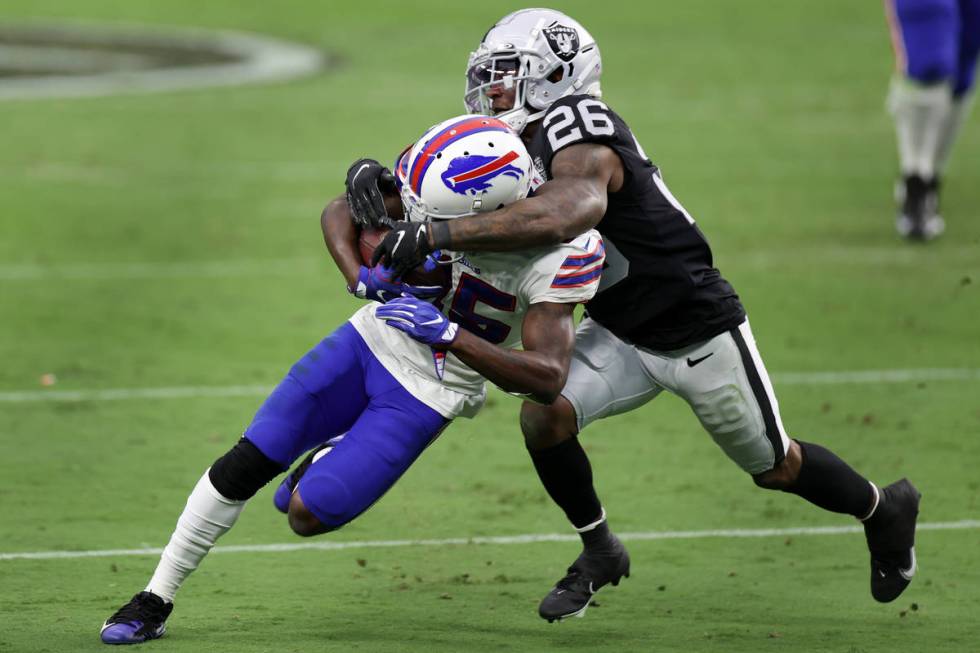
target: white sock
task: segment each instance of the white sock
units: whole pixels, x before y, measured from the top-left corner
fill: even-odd
[[[958,98],[954,99],[949,112],[940,132],[935,166],[937,175],[941,175],[944,171],[949,158],[952,147],[961,128],[970,112],[974,96],[972,92]]]
[[[892,83],[887,104],[895,121],[901,170],[903,175],[918,175],[925,179],[930,179],[936,175],[941,136],[947,124],[952,104],[951,87],[949,83],[926,85],[901,77],[894,77]]]
[[[580,534],[591,531],[598,527],[601,524],[606,521],[606,511],[602,508],[599,518],[595,521],[587,525],[580,528],[575,528],[576,532]]]
[[[219,538],[234,525],[245,506],[246,502],[227,499],[214,488],[206,471],[194,488],[179,519],[175,530],[146,589],[170,602],[184,581],[197,567]]]

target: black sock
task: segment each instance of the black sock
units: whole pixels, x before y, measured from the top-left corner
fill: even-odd
[[[541,450],[529,450],[532,461],[543,485],[553,500],[565,513],[571,523],[577,528],[582,528],[600,519],[602,514],[602,508],[593,486],[591,465],[577,438],[573,436],[557,445]]]
[[[606,520],[604,518],[599,524],[587,531],[581,532],[579,534],[584,546],[584,550],[592,552],[599,551],[606,549],[612,543],[612,536]]]
[[[832,452],[818,445],[797,440],[802,452],[802,462],[796,483],[785,491],[793,493],[826,510],[853,515],[859,519],[867,516],[876,502],[876,493],[869,481],[856,472]]]

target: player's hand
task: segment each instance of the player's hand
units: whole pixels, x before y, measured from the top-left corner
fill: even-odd
[[[388,326],[401,330],[417,341],[439,349],[444,349],[450,346],[458,334],[458,324],[450,320],[431,304],[414,297],[405,296],[390,301],[376,310],[376,317],[385,320]]]
[[[359,298],[385,303],[406,294],[425,300],[435,300],[445,289],[441,286],[413,285],[396,280],[391,269],[381,265],[370,268],[361,265],[355,288],[348,287],[348,291]]]
[[[390,227],[393,221],[387,214],[384,204],[384,193],[395,193],[397,189],[394,177],[390,170],[375,160],[363,158],[356,161],[348,169],[345,183],[347,200],[353,222],[362,227]]]
[[[432,251],[428,241],[428,224],[421,223],[398,221],[376,247],[371,260],[372,265],[383,263],[394,270],[396,278],[400,278],[408,271],[423,263]]]

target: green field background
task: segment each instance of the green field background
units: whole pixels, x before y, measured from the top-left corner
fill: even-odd
[[[4,0],[0,20],[73,20],[236,29],[302,42],[325,51],[332,65],[319,76],[281,84],[102,98],[0,102],[0,393],[40,390],[41,375],[55,374],[59,390],[275,384],[291,363],[356,309],[323,247],[317,219],[324,204],[342,191],[344,171],[360,155],[388,160],[429,125],[461,112],[465,59],[492,22],[517,5],[405,3]],[[893,232],[894,137],[883,103],[893,65],[881,3],[690,0],[682,2],[555,2],[588,27],[603,49],[605,100],[625,119],[712,243],[716,263],[742,295],[792,436],[824,443],[880,484],[908,475],[923,492],[922,522],[980,519],[980,157],[980,122],[976,113],[965,127],[945,182],[946,236],[923,247],[904,243]],[[835,651],[980,651],[980,529],[919,533],[920,575],[895,604],[876,605],[867,592],[867,551],[861,534],[632,541],[633,577],[603,593],[585,618],[550,626],[536,616],[536,604],[578,552],[574,542],[214,554],[179,593],[166,638],[144,645],[155,651]],[[163,547],[188,493],[205,468],[236,440],[262,399],[247,397],[152,400],[0,403],[0,553]],[[642,409],[589,427],[582,435],[611,524],[622,532],[851,525],[850,519],[817,511],[794,496],[761,491],[719,452],[681,401],[665,396]],[[381,502],[330,540],[351,541],[568,533],[568,525],[537,483],[517,426],[518,401],[494,391],[483,415],[454,424]],[[104,650],[97,633],[104,618],[145,585],[156,561],[152,555],[55,560],[0,560],[0,652]],[[779,384],[780,373],[933,368],[974,370],[973,380],[848,384]],[[221,545],[300,542],[271,506],[272,487],[262,490]]]

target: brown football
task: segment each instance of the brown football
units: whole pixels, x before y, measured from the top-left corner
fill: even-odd
[[[404,282],[414,285],[442,286],[448,289],[451,284],[451,265],[440,265],[435,270],[425,271],[421,265],[417,267],[404,276]],[[375,249],[391,229],[364,227],[360,233],[358,243],[361,258],[364,265],[369,265]]]
[[[363,227],[360,232],[358,243],[361,259],[364,264],[369,266],[374,251],[377,246],[391,229],[383,228],[376,229],[369,227]]]

